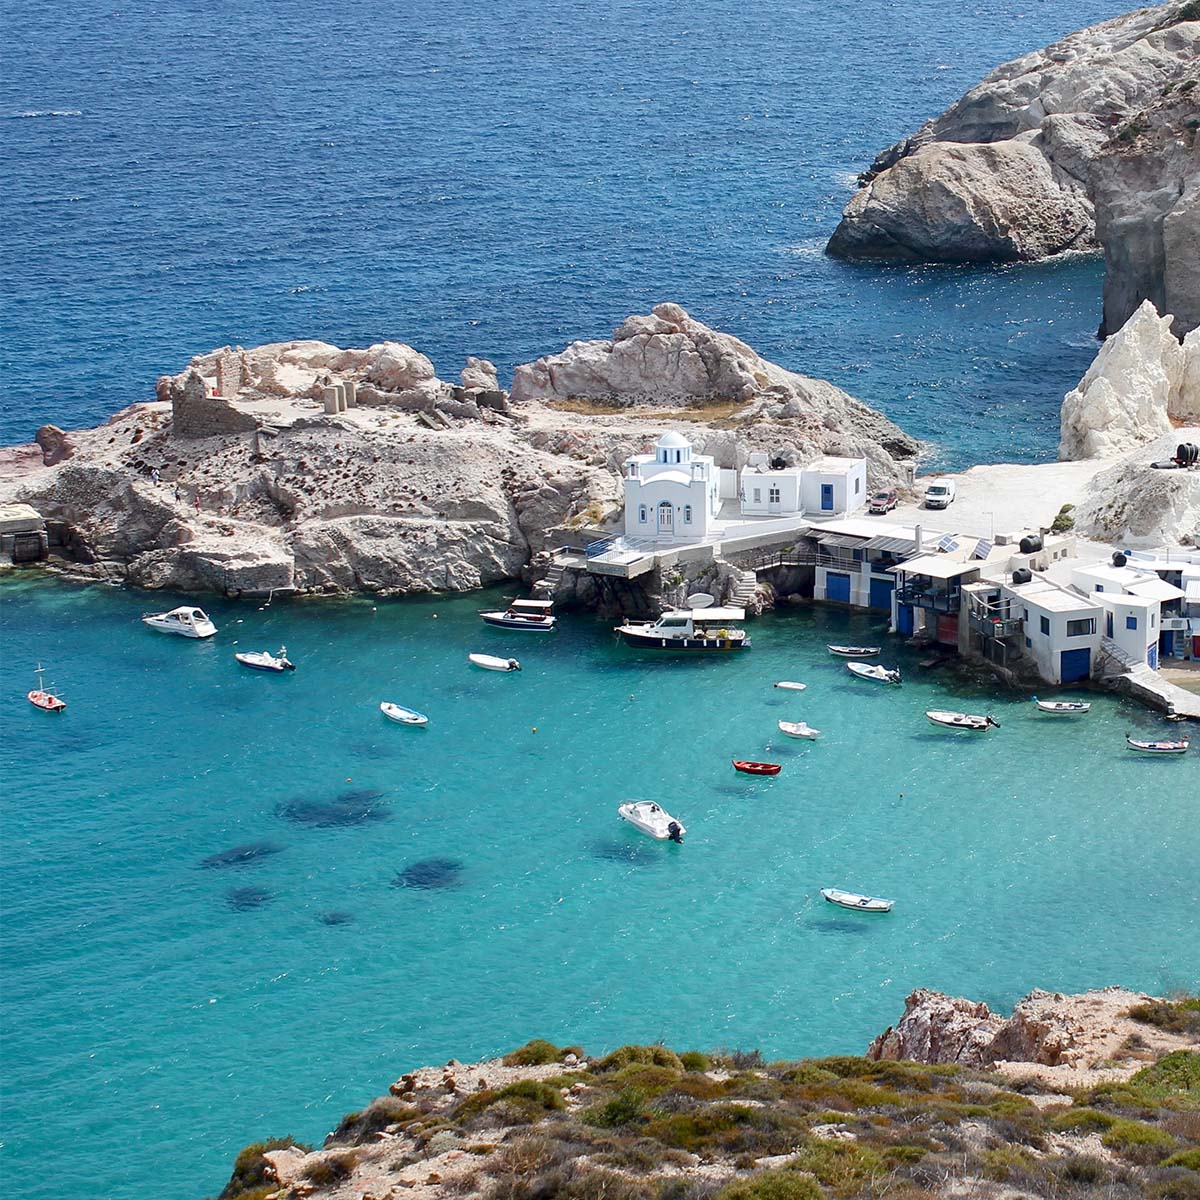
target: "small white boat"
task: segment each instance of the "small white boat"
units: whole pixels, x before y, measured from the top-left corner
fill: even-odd
[[[659,840],[671,840],[681,844],[686,828],[655,802],[643,800],[623,803],[618,808],[618,815],[641,831]]]
[[[234,653],[235,660],[252,669],[276,672],[282,672],[295,669],[295,665],[287,658],[286,647],[281,647],[276,657],[267,652]]]
[[[795,691],[801,691],[806,690],[806,684],[800,682],[788,681],[779,681],[774,684],[775,689],[779,689]]]
[[[214,635],[218,630],[201,608],[187,606],[182,606],[164,613],[144,614],[141,619],[148,627],[164,632],[192,638],[206,638]]]
[[[413,726],[424,726],[428,724],[429,717],[414,710],[389,702],[382,702],[379,707],[381,711],[388,719],[398,723]]]
[[[825,888],[820,890],[821,895],[827,902],[843,908],[858,911],[881,913],[891,912],[895,902],[891,900],[864,896],[832,888]]]
[[[486,624],[500,628],[547,632],[553,630],[557,619],[551,612],[553,600],[514,599],[505,610],[481,611],[479,615]]]
[[[985,731],[993,727],[999,728],[999,723],[989,715],[979,715],[943,710],[927,710],[925,714],[927,718],[932,724],[951,729],[961,729],[980,732]]]
[[[873,647],[827,644],[827,650],[833,655],[850,658],[863,658],[880,654],[880,647]]]
[[[467,656],[471,663],[481,668],[493,671],[521,671],[520,662],[514,658],[502,658],[487,654],[472,653]]]
[[[27,693],[27,698],[30,703],[41,710],[51,712],[60,712],[65,710],[66,703],[54,690],[53,683],[48,689],[44,683],[44,669],[39,662],[35,670],[38,680],[38,687]]]
[[[900,668],[891,669],[878,665],[866,665],[854,662],[849,662],[845,665],[849,671],[859,677],[888,684],[899,685],[902,681]]]
[[[1079,715],[1087,713],[1092,705],[1087,702],[1061,701],[1044,701],[1035,696],[1032,700],[1041,712],[1057,715]]]
[[[1164,755],[1169,754],[1182,754],[1188,750],[1190,743],[1188,739],[1151,741],[1134,739],[1127,732],[1126,737],[1127,744],[1130,749],[1143,753]]]
[[[789,737],[815,740],[821,736],[821,731],[813,728],[805,722],[790,722],[782,721],[777,722],[779,730]]]

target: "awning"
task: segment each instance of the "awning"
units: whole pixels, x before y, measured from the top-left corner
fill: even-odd
[[[893,573],[903,573],[907,575],[920,575],[939,580],[947,580],[969,573],[978,572],[983,564],[979,560],[971,561],[950,560],[940,555],[924,555],[887,569]]]
[[[844,534],[826,534],[817,539],[821,545],[854,549],[861,549],[869,539],[863,536]]]
[[[1126,589],[1129,593],[1146,599],[1157,600],[1165,602],[1181,598],[1187,595],[1184,591],[1156,576],[1147,576],[1143,579],[1126,585]]]

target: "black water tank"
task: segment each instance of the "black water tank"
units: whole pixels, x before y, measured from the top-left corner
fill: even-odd
[[[777,456],[771,460],[770,465],[772,470],[782,470],[786,468],[787,464],[784,458]]]
[[[1012,584],[1018,585],[1030,582],[1033,578],[1032,573],[1028,568],[1021,568],[1014,571],[1012,575]]]
[[[1019,545],[1019,549],[1022,554],[1031,554],[1040,551],[1043,547],[1043,541],[1042,537],[1039,533],[1038,535],[1029,535],[1020,539]]]
[[[1118,568],[1126,566],[1127,562],[1127,556],[1119,551],[1115,551],[1112,556],[1112,565]]]
[[[1200,446],[1190,443],[1185,445],[1189,452],[1187,466],[1195,466],[1200,459]]]

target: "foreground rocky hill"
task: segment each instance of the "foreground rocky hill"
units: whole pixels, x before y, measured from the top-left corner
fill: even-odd
[[[286,1138],[252,1144],[240,1154],[221,1200],[316,1197],[338,1200],[474,1197],[484,1200],[822,1200],[826,1197],[1011,1200],[1023,1197],[1188,1200],[1200,1192],[1200,1001],[1169,1003],[1110,988],[1074,997],[1034,992],[1006,1021],[981,1005],[928,992],[913,993],[899,1026],[878,1038],[868,1056],[765,1063],[757,1053],[678,1054],[662,1046],[626,1046],[598,1058],[536,1040],[502,1059],[411,1071],[361,1111],[347,1114],[318,1150]]]

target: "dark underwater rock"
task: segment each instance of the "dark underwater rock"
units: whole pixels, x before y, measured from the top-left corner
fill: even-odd
[[[428,890],[449,888],[457,886],[464,865],[456,860],[440,857],[435,857],[412,863],[399,872],[392,881],[393,886]]]
[[[200,866],[207,869],[246,865],[277,853],[284,849],[280,845],[266,841],[239,845],[211,855],[201,860]]]
[[[273,893],[261,888],[249,886],[231,890],[227,895],[227,902],[234,911],[250,911],[263,907],[273,899]]]
[[[389,813],[386,805],[381,803],[382,791],[370,789],[358,789],[345,792],[330,800],[298,798],[279,803],[276,808],[276,815],[297,824],[320,828],[344,827],[388,819]]]

